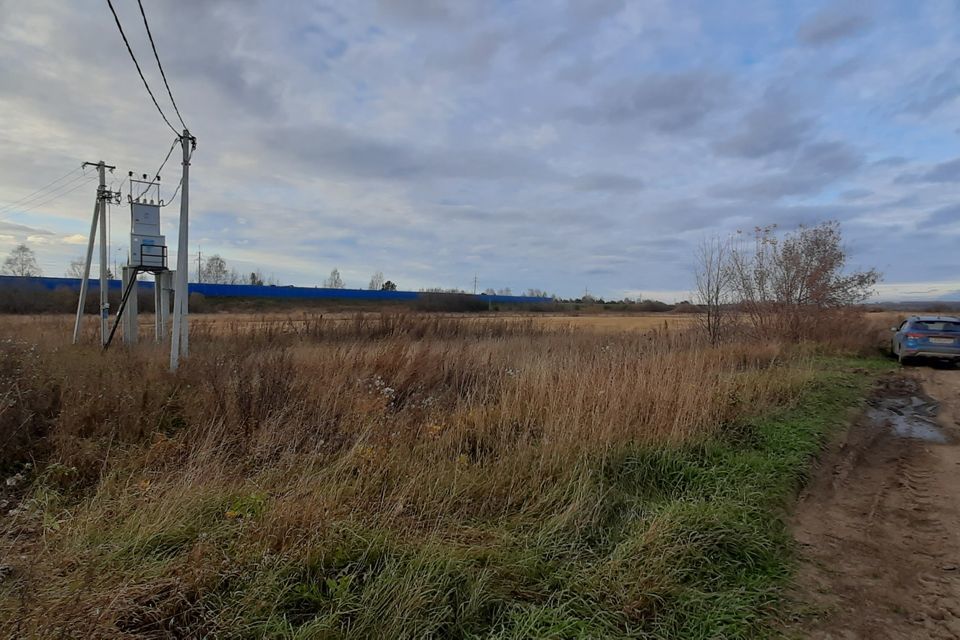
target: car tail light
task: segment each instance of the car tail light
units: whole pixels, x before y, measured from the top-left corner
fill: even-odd
[[[906,336],[907,339],[920,339],[925,337],[924,334],[914,333],[907,333]]]

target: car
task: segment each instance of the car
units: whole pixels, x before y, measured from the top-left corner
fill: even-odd
[[[960,318],[950,316],[916,315],[908,318],[897,327],[890,328],[894,333],[891,343],[891,351],[903,365],[909,358],[928,358],[952,361],[954,363],[960,362]]]

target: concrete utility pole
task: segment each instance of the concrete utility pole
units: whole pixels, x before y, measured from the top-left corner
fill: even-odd
[[[92,221],[81,284],[77,310],[73,335],[73,344],[77,344],[88,287],[92,257],[94,246],[96,240],[97,228],[101,204],[99,193],[96,199],[92,217]]]
[[[100,245],[99,249],[100,257],[100,308],[101,344],[106,346],[109,332],[109,310],[107,264],[107,234],[105,193],[106,189],[105,178],[105,164],[101,161],[98,166],[99,178],[98,198],[100,202]]]
[[[96,163],[84,162],[82,166],[96,166],[99,174],[99,182],[93,216],[78,304],[73,337],[73,344],[78,343],[80,326],[87,293],[94,245],[98,223],[100,234],[100,320],[101,346],[106,345],[109,334],[109,314],[107,264],[107,235],[106,212],[107,203],[117,195],[107,190],[105,178],[106,169],[115,170],[114,166],[106,165],[102,160]]]
[[[170,365],[171,371],[176,371],[181,357],[187,357],[189,352],[188,297],[188,269],[189,259],[188,250],[189,170],[191,151],[191,145],[195,146],[195,139],[191,137],[189,131],[185,128],[180,139],[181,140],[183,157],[182,162],[181,205],[175,292],[173,326],[171,340]]]

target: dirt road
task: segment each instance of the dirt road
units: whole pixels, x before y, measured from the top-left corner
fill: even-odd
[[[804,638],[960,638],[960,371],[913,366],[887,378],[869,404],[867,411],[829,452],[802,497],[791,524],[803,558],[794,598],[806,611],[791,631]]]

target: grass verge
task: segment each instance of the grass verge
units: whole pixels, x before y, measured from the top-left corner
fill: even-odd
[[[703,399],[714,419],[686,439],[646,438],[643,429],[664,429],[671,419],[671,399],[697,390],[658,380],[665,393],[654,403],[626,404],[614,415],[603,402],[576,418],[596,418],[573,438],[567,435],[576,420],[549,431],[539,428],[540,414],[525,417],[539,439],[525,449],[514,439],[491,440],[483,446],[518,464],[498,467],[481,456],[457,455],[450,475],[428,475],[430,465],[421,465],[423,495],[404,495],[401,481],[415,469],[415,457],[383,456],[405,463],[394,475],[379,471],[363,456],[350,465],[317,465],[314,454],[272,454],[233,471],[202,459],[192,467],[175,437],[153,435],[144,455],[129,443],[130,460],[102,466],[97,488],[75,501],[62,492],[72,483],[53,480],[51,464],[33,486],[33,501],[45,519],[30,525],[44,537],[23,551],[36,559],[25,572],[0,582],[0,629],[35,637],[420,638],[742,638],[772,635],[782,592],[794,561],[783,514],[830,430],[839,425],[889,362],[879,360],[824,358],[811,371],[807,360],[782,368],[750,369],[749,359],[717,372],[717,391]],[[583,440],[633,416],[648,405],[659,409],[656,418],[635,427],[635,437]],[[534,456],[565,436],[572,451],[562,472]],[[237,421],[229,404],[220,409],[235,424],[248,425],[272,405],[260,399]],[[607,398],[636,400],[649,376],[637,375],[637,388],[612,386]],[[789,391],[745,392],[778,375]],[[612,350],[602,343],[589,354],[601,372]],[[273,369],[264,365],[247,377],[266,387]],[[216,433],[210,452],[222,452],[232,441]],[[450,496],[439,508],[428,510],[431,492]],[[415,450],[423,456],[440,449],[438,438]],[[498,498],[510,508],[468,504]],[[501,477],[511,470],[529,473],[517,482]],[[339,482],[336,493],[322,494],[332,480]],[[495,419],[479,412],[478,425]],[[731,407],[714,412],[719,398]],[[283,361],[277,371],[298,370]],[[589,370],[583,380],[599,379]]]
[[[253,611],[245,634],[281,637],[429,637],[566,638],[626,637],[647,638],[749,638],[773,635],[783,589],[793,569],[794,557],[783,515],[830,431],[842,424],[876,378],[891,366],[883,360],[821,359],[818,373],[794,406],[736,426],[703,445],[674,448],[634,448],[601,462],[586,492],[596,508],[588,522],[544,521],[531,528],[528,522],[486,533],[494,540],[485,545],[413,544],[368,531],[341,531],[328,548],[299,566],[287,567],[272,576],[270,608]]]

